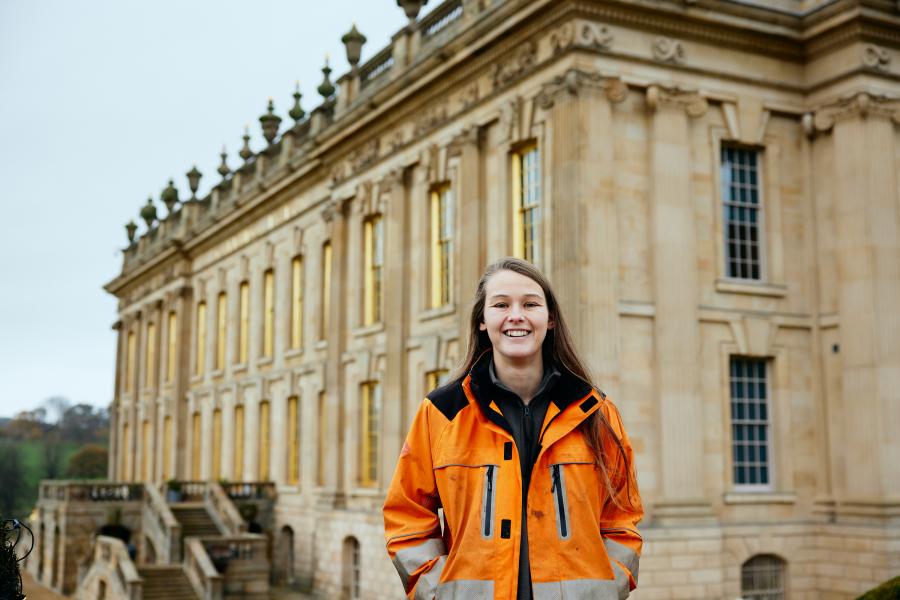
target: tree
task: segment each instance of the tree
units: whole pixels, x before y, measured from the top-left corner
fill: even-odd
[[[44,438],[42,446],[44,473],[44,479],[57,479],[61,472],[61,462],[63,451],[63,447],[60,441],[58,431],[52,429]]]
[[[47,399],[43,404],[47,411],[52,414],[54,418],[52,422],[58,425],[63,419],[67,411],[70,407],[71,403],[67,398],[59,396],[54,396]]]
[[[1,443],[0,448],[0,489],[0,515],[4,515],[4,518],[11,518],[15,516],[24,517],[24,515],[17,515],[23,496],[25,484],[25,477],[20,450],[13,443]]]
[[[38,408],[31,411],[20,411],[6,426],[6,434],[10,437],[17,440],[26,440],[39,439],[49,427],[46,421],[46,409],[42,408]]]
[[[108,452],[106,448],[96,445],[90,444],[83,447],[70,457],[68,463],[66,470],[66,476],[73,478],[97,479],[106,477],[108,461]]]
[[[77,404],[67,408],[63,414],[58,424],[60,435],[62,440],[83,443],[92,442],[105,443],[108,439],[108,431],[109,421],[106,409],[94,407],[88,404]]]

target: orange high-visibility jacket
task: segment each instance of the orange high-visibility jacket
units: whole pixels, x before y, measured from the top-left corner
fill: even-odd
[[[516,447],[495,402],[479,396],[471,371],[463,381],[432,392],[421,404],[404,445],[384,505],[386,546],[410,600],[516,599],[522,513],[522,476]],[[636,526],[644,513],[636,489],[632,489],[633,503],[628,502],[624,472],[613,479],[622,509],[610,500],[592,453],[577,426],[596,410],[602,410],[617,434],[633,466],[631,447],[616,408],[604,395],[561,368],[563,376],[553,389],[542,429],[541,448],[532,473],[527,502],[528,546],[534,599],[622,600],[636,587],[642,541]],[[618,449],[611,438],[604,445],[608,457],[618,457]],[[443,533],[437,510],[444,507]]]

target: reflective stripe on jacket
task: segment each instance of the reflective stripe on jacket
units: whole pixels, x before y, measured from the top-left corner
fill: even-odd
[[[384,505],[385,534],[388,550],[410,600],[439,600],[515,599],[522,512],[522,480],[517,451],[495,402],[478,396],[471,372],[463,381],[432,392],[420,406],[403,447]],[[541,449],[533,471],[527,501],[527,525],[534,600],[567,599],[622,600],[636,587],[642,541],[636,527],[644,512],[633,489],[634,507],[625,498],[625,473],[614,479],[622,509],[610,500],[591,451],[577,425],[595,411],[601,409],[619,437],[633,466],[631,447],[615,406],[603,395],[567,372],[555,389],[542,429]],[[619,456],[614,440],[605,441],[607,456]],[[444,508],[443,534],[437,511]]]

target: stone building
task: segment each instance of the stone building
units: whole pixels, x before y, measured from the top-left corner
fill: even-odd
[[[400,0],[411,21],[372,59],[360,65],[357,30],[344,37],[352,69],[331,84],[326,66],[319,105],[307,117],[296,102],[286,131],[271,108],[260,119],[268,144],[230,168],[225,157],[210,195],[180,202],[172,185],[163,194],[165,218],[149,203],[142,212],[149,228],[138,236],[131,225],[121,273],[105,287],[120,300],[110,479],[121,481],[212,480],[275,482],[272,575],[328,598],[401,598],[403,590],[384,549],[380,508],[406,428],[425,393],[454,369],[464,347],[470,298],[484,265],[504,255],[520,255],[541,266],[553,282],[597,383],[618,403],[637,454],[638,478],[647,511],[638,599],[851,598],[900,571],[900,196],[900,3],[877,0],[447,0],[418,20],[419,1]]]

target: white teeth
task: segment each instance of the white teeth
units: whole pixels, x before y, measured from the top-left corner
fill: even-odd
[[[505,332],[505,334],[510,337],[522,337],[526,336],[529,332],[524,330],[512,330]]]

